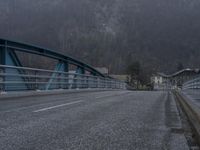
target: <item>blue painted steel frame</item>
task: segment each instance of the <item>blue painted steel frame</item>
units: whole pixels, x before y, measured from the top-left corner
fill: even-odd
[[[24,52],[25,53],[34,54],[50,58],[54,59],[58,61],[58,63],[55,68],[55,71],[61,71],[68,72],[68,68],[69,64],[71,64],[77,66],[76,73],[81,74],[85,74],[86,71],[88,71],[91,75],[103,77],[106,77],[94,68],[87,64],[68,56],[52,51],[51,50],[35,46],[21,43],[3,39],[0,39],[0,63],[1,65],[5,65],[22,66],[22,65],[15,52],[16,51]],[[52,85],[51,84],[53,81],[53,77],[57,76],[58,75],[54,73],[45,88],[46,90],[50,89]],[[29,89],[28,85],[25,85],[24,83],[24,89]],[[7,87],[7,85],[2,85],[4,86],[3,88],[7,90],[9,90]],[[5,81],[10,80],[7,78],[5,76],[3,80]],[[22,78],[18,80],[22,80],[25,81],[29,79]],[[25,73],[18,70],[16,70],[17,73]],[[9,72],[9,70],[4,70],[4,72]]]
[[[98,76],[105,77],[104,75],[91,66],[85,63],[75,59],[69,56],[64,55],[53,51],[48,49],[43,48],[31,45],[21,43],[8,40],[0,39],[0,46],[1,48],[5,48],[5,47],[11,50],[25,52],[25,53],[29,53],[39,55],[51,58],[67,63],[72,64],[76,66],[84,69],[85,70],[86,70],[92,74]]]
[[[64,72],[68,72],[68,64],[67,63],[59,62],[58,62],[54,70],[54,71],[59,72],[60,71]],[[54,78],[60,75],[57,73],[53,73],[51,77],[52,77],[49,81],[45,88],[47,90],[49,90],[51,88],[52,84],[52,82],[56,79]],[[67,87],[63,87],[66,88],[68,88],[68,84]],[[64,81],[67,82],[69,81]],[[63,74],[62,76],[64,76]],[[65,76],[66,78],[66,75]]]
[[[3,65],[8,65],[19,66],[21,67],[22,65],[20,61],[15,52],[16,51],[10,50],[7,48],[7,42],[5,42],[5,47],[0,47],[0,63]],[[13,69],[4,69],[3,72],[6,73],[11,73],[24,74],[24,71],[19,69],[11,70]],[[23,77],[24,78],[20,77],[15,77],[19,80],[24,81],[28,80],[27,78]],[[3,88],[4,90],[8,90],[11,88],[5,84],[4,86],[3,84]],[[27,90],[30,87],[26,84],[22,84],[23,88]],[[3,77],[3,80],[5,81],[9,81],[12,80],[8,77]]]

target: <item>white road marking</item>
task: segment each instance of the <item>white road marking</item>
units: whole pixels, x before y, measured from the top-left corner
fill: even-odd
[[[44,111],[56,108],[65,106],[74,104],[84,102],[81,100],[79,101],[77,101],[63,104],[57,105],[50,107],[44,108],[37,110],[33,111],[34,113],[35,111],[35,113]]]
[[[51,104],[58,101],[67,99],[65,98],[61,98],[63,99],[56,99],[56,101],[52,102],[53,101],[46,103],[38,104],[34,104],[31,106],[27,106],[14,109],[2,111],[0,111],[0,113],[6,113],[15,112],[28,109],[31,108],[39,106]],[[72,100],[81,100],[82,98],[83,97],[79,98],[71,99]]]

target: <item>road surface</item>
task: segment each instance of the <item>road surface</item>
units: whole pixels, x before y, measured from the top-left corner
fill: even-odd
[[[102,91],[98,92],[86,92],[56,95],[37,96],[11,99],[4,100],[0,100],[0,150],[86,150],[187,150],[188,148],[186,140],[182,132],[180,132],[182,127],[180,119],[173,96],[165,92],[142,92],[120,91]]]

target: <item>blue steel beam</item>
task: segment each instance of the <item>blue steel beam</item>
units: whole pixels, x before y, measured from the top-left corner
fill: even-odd
[[[61,71],[59,72],[68,72],[68,64],[63,62],[58,62],[54,70],[55,72],[53,73],[46,86],[45,89],[48,90],[51,88],[52,88],[53,84],[52,86],[52,83],[55,79],[55,77],[59,76],[59,74],[57,72]],[[67,76],[62,74],[60,77],[66,76],[65,77]],[[65,88],[69,88],[67,87],[62,87]],[[68,81],[64,81],[67,82],[68,83]],[[68,84],[66,85],[68,86]]]
[[[62,62],[66,62],[70,64],[72,64],[78,67],[83,68],[92,74],[94,74],[98,76],[105,77],[104,75],[91,66],[87,64],[77,60],[69,56],[64,55],[50,50],[48,49],[43,48],[26,44],[18,43],[20,42],[15,42],[8,40],[0,39],[0,47],[6,47],[12,50],[17,51],[39,55],[51,58],[62,61]]]
[[[8,49],[6,45],[5,47],[1,47],[0,50],[1,51],[0,54],[0,58],[1,58],[0,62],[2,65],[6,65],[17,66],[22,67],[21,62],[20,63],[19,59],[16,54],[15,51],[11,50],[9,50],[9,47]],[[6,73],[21,74],[25,74],[25,72],[19,69],[4,69],[3,72]],[[12,87],[8,86],[10,85],[4,84],[3,87],[3,89],[7,91],[11,90],[16,87],[18,86],[16,85],[15,85]],[[19,81],[27,81],[28,79],[29,78],[16,77],[14,78],[18,80]],[[4,76],[3,81],[10,81],[13,80],[9,77],[5,77]],[[27,90],[28,89],[28,85],[24,84],[23,83],[22,88]]]
[[[85,74],[85,69],[82,67],[77,67],[76,72],[78,74]]]
[[[14,66],[18,66],[22,67],[22,65],[18,57],[15,52],[16,51],[9,50],[11,51],[7,50],[9,54],[12,59],[13,63],[16,65]]]

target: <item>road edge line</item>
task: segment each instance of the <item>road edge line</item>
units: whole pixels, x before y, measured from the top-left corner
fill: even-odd
[[[0,101],[9,100],[14,98],[16,99],[20,98],[24,98],[33,96],[38,97],[43,96],[54,95],[58,95],[63,94],[61,95],[68,94],[80,93],[91,92],[97,92],[112,91],[116,91],[119,89],[82,89],[76,90],[78,89],[74,89],[72,90],[64,90],[58,91],[60,90],[44,91],[39,91],[23,92],[17,93],[13,94],[13,93],[4,94],[0,95]]]

